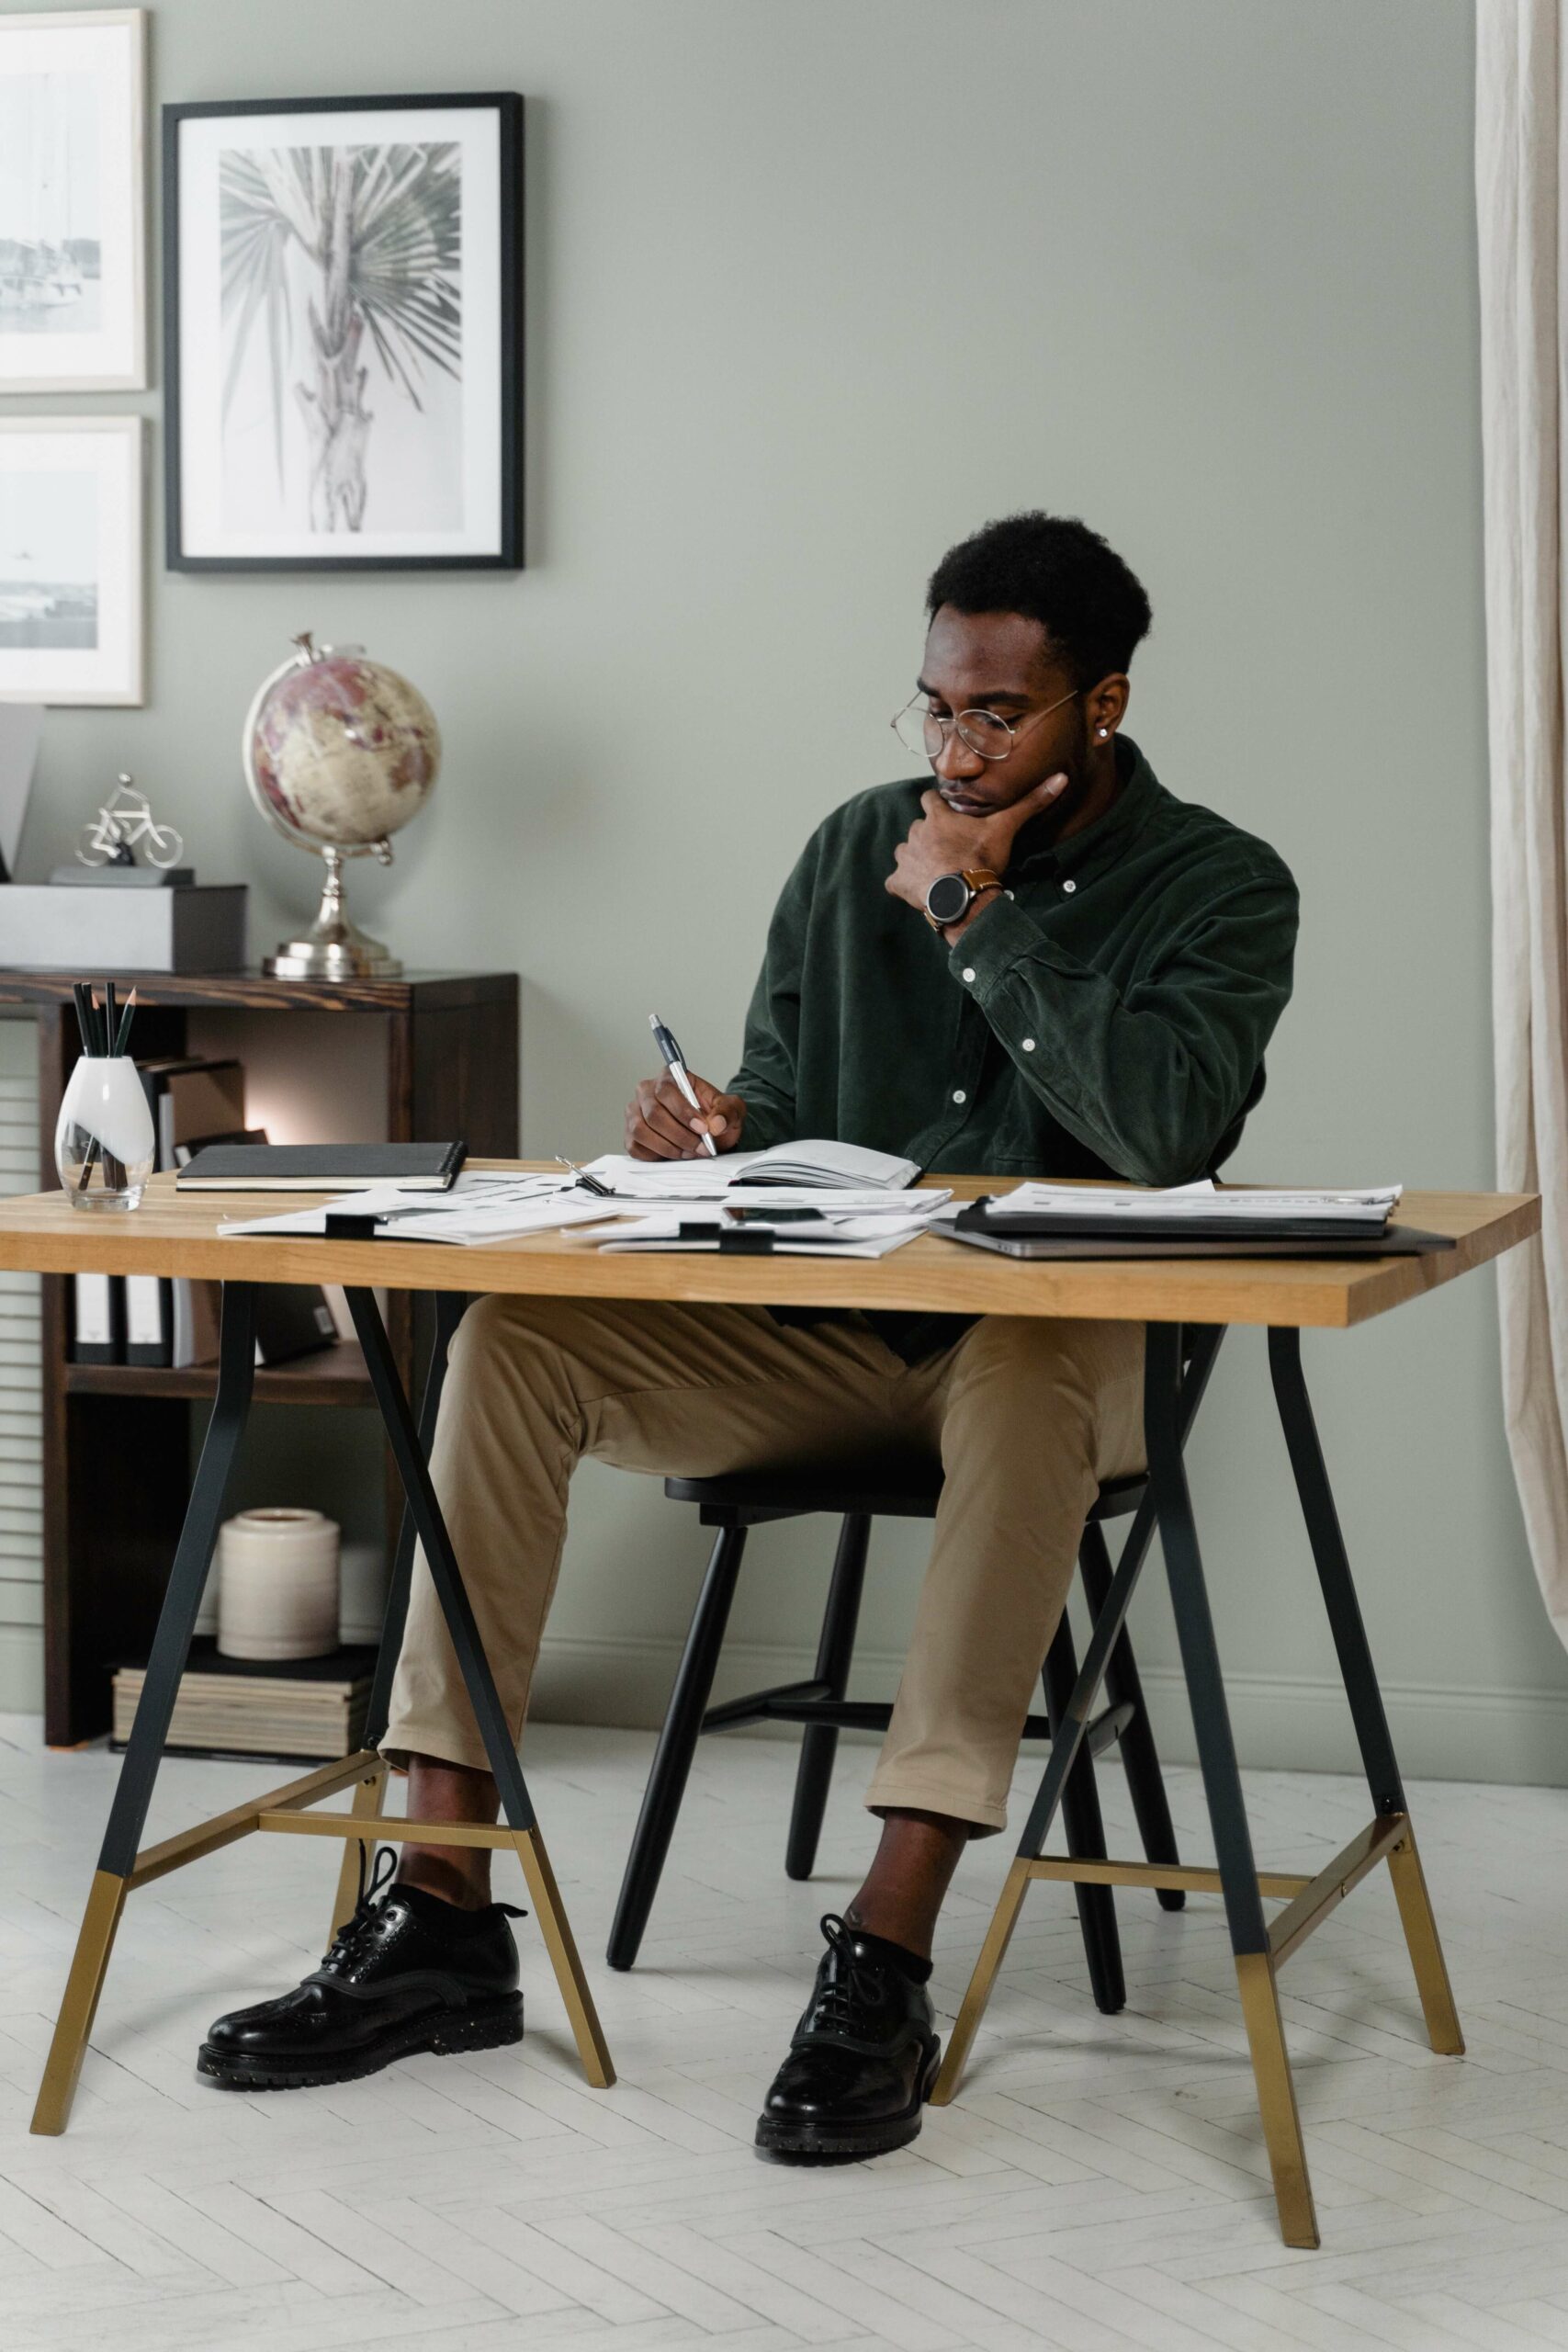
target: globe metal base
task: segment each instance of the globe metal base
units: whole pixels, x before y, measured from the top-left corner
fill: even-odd
[[[343,868],[344,850],[330,843],[321,850],[327,876],[317,916],[309,932],[301,937],[281,943],[277,952],[262,961],[265,976],[306,980],[342,980],[400,976],[404,966],[382,944],[361,931],[345,910]],[[375,846],[389,862],[390,851],[384,842]]]
[[[340,980],[400,977],[405,969],[400,960],[392,956],[378,944],[359,933],[359,945],[352,947],[342,942],[321,942],[310,939],[281,943],[277,953],[263,959],[261,969],[265,976],[312,980]]]

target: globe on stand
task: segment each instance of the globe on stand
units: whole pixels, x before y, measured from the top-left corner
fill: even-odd
[[[398,975],[402,964],[354,923],[344,906],[344,864],[351,856],[372,854],[383,865],[392,862],[390,838],[425,806],[439,772],[441,743],[436,719],[422,695],[398,673],[367,659],[361,646],[315,648],[308,632],[293,640],[297,651],[261,684],[245,721],[243,750],[246,784],[255,806],[280,834],[324,860],[326,876],[320,909],[308,933],[285,943],[262,964],[266,975],[293,978],[333,979]]]

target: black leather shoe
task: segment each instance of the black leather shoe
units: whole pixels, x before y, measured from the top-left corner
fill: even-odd
[[[759,2149],[795,2158],[868,2156],[888,2152],[912,2141],[920,2130],[921,2109],[936,2079],[942,2052],[929,1995],[835,1914],[820,1921],[828,1947],[787,2056],[769,2090],[754,2137]]]
[[[289,1994],[218,2018],[198,2052],[197,2071],[224,2088],[259,2090],[337,2083],[368,2075],[403,2055],[487,2049],[518,2041],[524,2031],[517,1952],[508,1920],[524,1914],[502,1903],[466,1912],[422,1890],[393,1886],[378,1900],[397,1857],[384,1848],[368,1886],[320,1966]]]

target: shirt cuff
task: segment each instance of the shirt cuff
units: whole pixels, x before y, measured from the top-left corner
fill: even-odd
[[[1038,955],[1045,944],[1042,931],[1006,894],[996,897],[949,951],[949,969],[953,978],[982,1001],[1024,955]]]

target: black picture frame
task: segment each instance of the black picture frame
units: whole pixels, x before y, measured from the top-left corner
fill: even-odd
[[[523,300],[525,100],[521,93],[491,91],[171,103],[162,108],[165,507],[165,560],[169,570],[196,572],[520,571],[525,565]],[[364,112],[423,114],[455,109],[489,109],[496,115],[499,216],[496,226],[500,446],[497,468],[497,548],[480,552],[342,554],[307,551],[269,554],[193,553],[186,546],[181,327],[183,265],[180,180],[182,126],[192,119]]]

